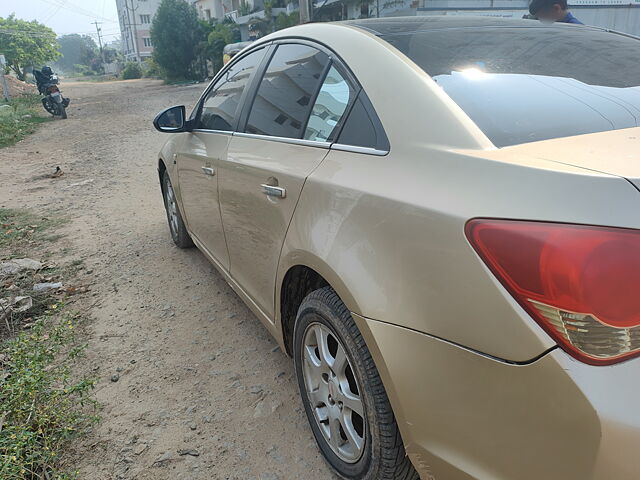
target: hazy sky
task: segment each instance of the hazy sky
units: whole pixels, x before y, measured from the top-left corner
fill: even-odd
[[[96,28],[91,22],[97,21],[102,22],[103,41],[109,42],[120,36],[116,6],[116,0],[0,0],[0,17],[5,17],[14,12],[18,18],[26,20],[36,20],[50,27],[60,35],[71,33],[91,34],[96,39]]]

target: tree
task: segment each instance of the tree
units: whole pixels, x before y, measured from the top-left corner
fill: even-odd
[[[223,22],[214,25],[212,30],[209,34],[207,40],[206,56],[212,63],[215,73],[223,67],[223,52],[225,45],[241,41],[240,40],[240,32],[238,27],[235,23]]]
[[[275,19],[275,30],[279,30],[291,27],[299,24],[300,22],[299,11],[295,11],[290,14],[286,14],[285,12],[280,12]]]
[[[113,63],[117,62],[121,60],[121,55],[120,51],[114,48],[108,47],[105,46],[103,49],[103,53],[105,61],[105,63]]]
[[[98,48],[93,38],[87,35],[71,34],[62,36],[58,40],[61,57],[56,63],[62,70],[69,72],[76,69],[76,65],[81,65],[92,68],[99,59],[99,55]]]
[[[122,72],[122,79],[124,80],[133,79],[137,79],[141,78],[143,74],[142,69],[139,63],[135,62],[128,62],[125,66]]]
[[[183,0],[162,0],[160,5],[154,17],[150,33],[154,49],[153,56],[163,72],[166,80],[195,79],[199,68],[196,63],[197,47],[205,37],[197,15],[196,9]]]
[[[20,80],[25,80],[26,73],[25,68],[31,66],[39,66],[55,60],[59,55],[55,31],[36,21],[26,21],[18,19],[13,14],[6,18],[0,18],[0,53],[5,55],[8,67],[13,70]]]

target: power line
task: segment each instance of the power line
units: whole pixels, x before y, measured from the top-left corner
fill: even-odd
[[[12,29],[4,27],[0,27],[0,35],[17,35],[35,37],[52,37],[51,33],[36,32],[36,31],[17,29]],[[91,31],[87,31],[85,32],[75,32],[65,33],[61,35],[57,35],[55,32],[51,32],[58,38],[67,35],[91,35],[95,36],[97,32]],[[120,35],[120,31],[116,30],[104,32],[100,28],[102,37],[109,36]]]
[[[54,7],[54,11],[47,17],[48,18],[41,23],[45,24],[48,22],[59,12],[63,5],[59,5],[58,7]],[[63,4],[66,3],[66,0],[63,0]]]
[[[71,3],[67,0],[39,0],[45,3],[66,9],[75,13],[93,18],[102,20],[113,23],[117,23],[118,21],[110,18],[104,17],[88,10]]]

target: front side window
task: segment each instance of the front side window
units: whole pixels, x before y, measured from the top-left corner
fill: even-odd
[[[197,129],[232,131],[239,112],[239,106],[243,91],[247,86],[253,73],[259,65],[264,55],[265,49],[260,49],[245,56],[233,64],[216,83],[203,101],[200,115],[197,124]]]
[[[326,76],[313,107],[306,128],[304,136],[306,140],[322,141],[325,142],[331,139],[341,121],[354,93],[349,84],[336,68],[332,66]]]
[[[262,79],[249,115],[246,132],[256,134],[301,139],[311,110],[313,100],[317,94],[330,60],[326,54],[310,46],[295,44],[283,44],[278,47]]]

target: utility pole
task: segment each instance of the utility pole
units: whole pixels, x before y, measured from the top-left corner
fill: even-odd
[[[311,15],[313,10],[312,0],[299,0],[300,18],[300,24],[310,23],[311,19]]]
[[[125,6],[128,12],[131,12],[131,16],[129,18],[130,22],[129,23],[129,27],[133,26],[133,44],[137,62],[141,64],[141,60],[139,50],[137,34],[137,24],[135,16],[135,11],[140,7],[133,8],[133,0],[131,0],[131,7],[128,6],[128,0],[124,0],[125,2]]]
[[[101,28],[98,26],[102,23],[97,22],[97,20],[91,23],[96,26],[96,29],[98,38],[100,53],[103,65],[103,69],[104,71],[104,66],[106,63],[102,42],[101,35]]]

